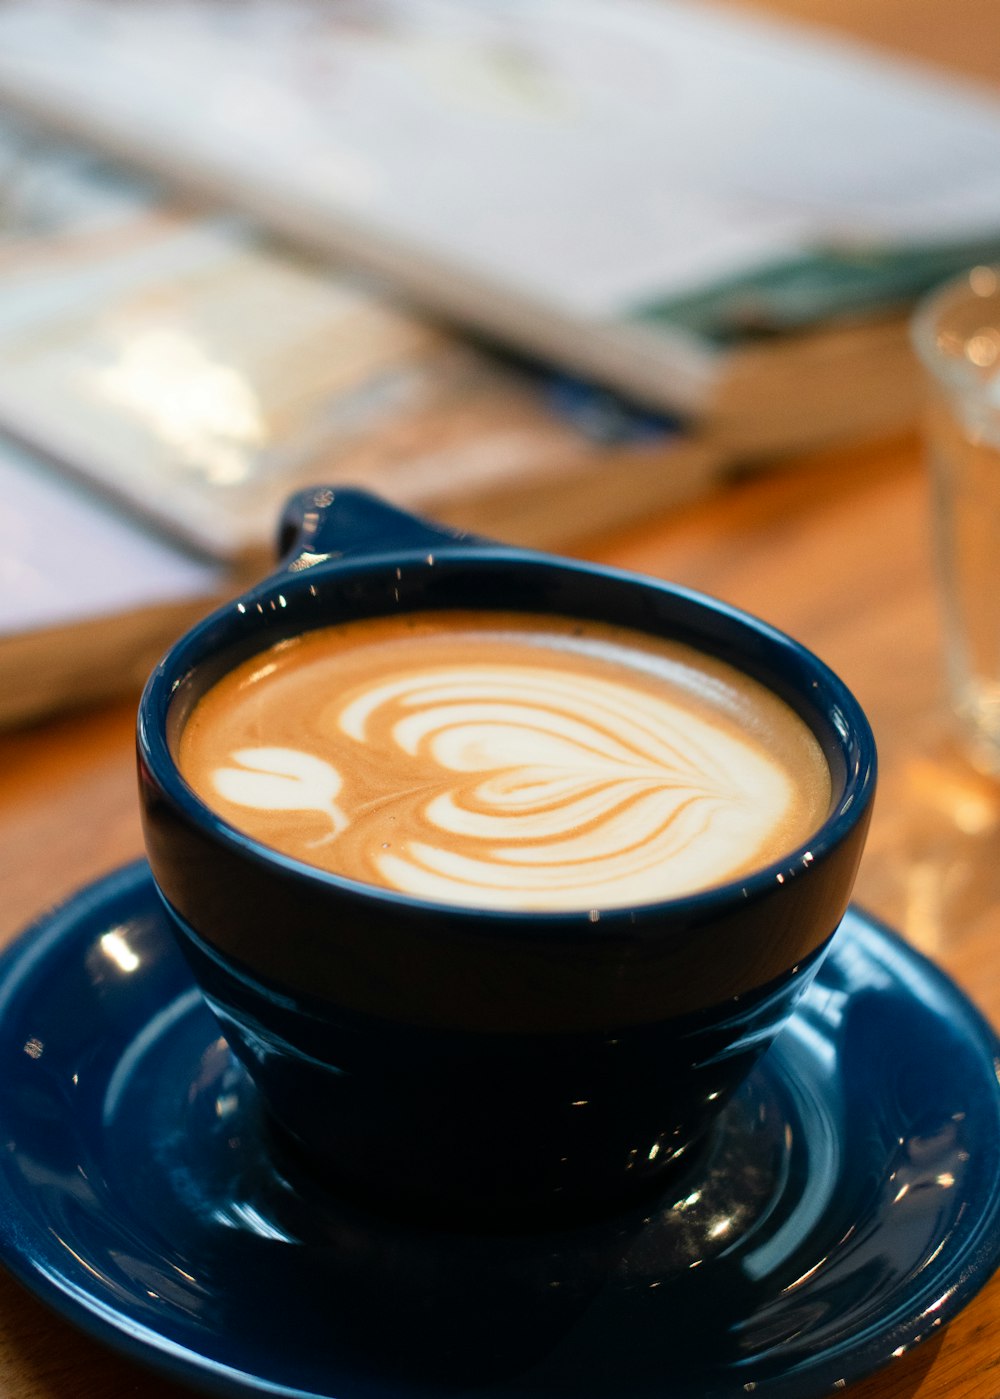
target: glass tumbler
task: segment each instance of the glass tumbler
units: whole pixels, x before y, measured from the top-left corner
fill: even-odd
[[[926,436],[933,495],[933,529],[945,622],[945,657],[951,698],[975,764],[1000,775],[1000,267],[976,266],[929,295],[917,309],[913,323],[914,344],[929,381]]]

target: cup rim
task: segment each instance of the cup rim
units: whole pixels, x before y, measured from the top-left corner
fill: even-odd
[[[137,708],[137,747],[141,762],[180,812],[209,838],[251,860],[318,887],[339,891],[376,907],[419,910],[447,922],[473,919],[486,930],[529,921],[553,933],[576,931],[584,918],[596,933],[670,915],[700,919],[717,907],[753,901],[824,862],[863,818],[872,804],[877,776],[877,749],[871,726],[861,704],[840,677],[807,646],[753,614],[701,591],[619,568],[501,545],[458,542],[435,550],[433,562],[520,568],[540,567],[642,591],[690,607],[731,631],[746,631],[775,662],[780,655],[794,656],[799,667],[811,676],[810,687],[790,685],[783,697],[790,704],[793,691],[825,717],[826,728],[836,736],[845,769],[843,785],[830,811],[811,837],[747,875],[674,897],[601,908],[545,909],[496,908],[440,901],[395,890],[332,872],[274,849],[226,820],[198,796],[178,769],[167,734],[167,719],[177,691],[217,650],[213,644],[217,631],[226,630],[230,649],[235,647],[238,629],[250,612],[270,607],[291,590],[314,586],[317,575],[335,574],[341,579],[428,564],[428,551],[419,547],[320,563],[296,575],[280,571],[201,619],[170,647],[148,678]],[[245,650],[247,656],[269,649],[280,637],[259,633],[259,646]],[[329,615],[316,618],[315,627],[337,624]],[[761,674],[754,677],[777,694],[781,692]],[[820,738],[800,707],[796,711]],[[703,637],[703,650],[712,655],[708,640]],[[535,613],[554,611],[540,605]]]

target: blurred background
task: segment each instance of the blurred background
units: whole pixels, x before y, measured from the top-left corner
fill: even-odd
[[[294,488],[320,480],[361,484],[446,522],[517,543],[586,551],[589,540],[721,491],[750,474],[806,469],[811,453],[912,431],[922,394],[907,325],[916,298],[956,270],[1000,258],[1000,58],[981,4],[898,0],[776,0],[764,5],[648,0],[343,0],[3,0],[0,24],[0,723],[10,726],[136,685],[164,644],[196,614],[267,568],[280,503]]]

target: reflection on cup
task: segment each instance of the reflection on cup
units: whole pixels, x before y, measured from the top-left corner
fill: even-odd
[[[913,324],[914,344],[930,381],[927,420],[928,457],[934,496],[934,537],[944,610],[947,670],[952,702],[962,724],[973,759],[988,771],[1000,772],[1000,267],[978,266],[934,292],[918,309]]]

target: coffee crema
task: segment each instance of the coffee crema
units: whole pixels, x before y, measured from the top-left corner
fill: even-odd
[[[468,907],[543,910],[596,910],[661,901],[739,878],[785,855],[810,838],[828,814],[832,782],[819,744],[807,725],[776,695],[734,668],[687,646],[612,625],[555,616],[516,613],[448,611],[359,620],[306,633],[255,656],[226,675],[197,703],[180,736],[178,763],[187,782],[221,817],[266,845],[337,874],[425,899]]]

